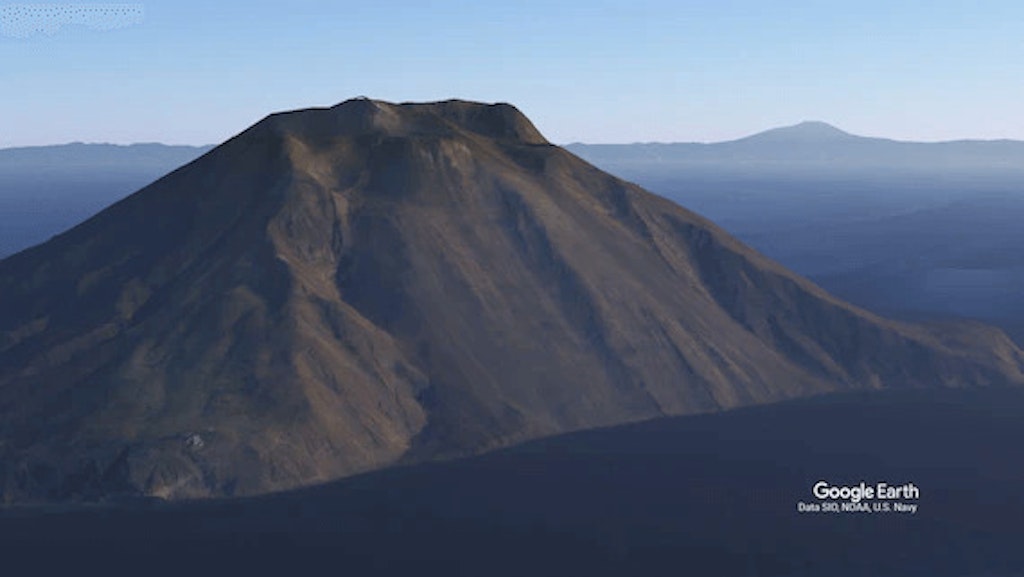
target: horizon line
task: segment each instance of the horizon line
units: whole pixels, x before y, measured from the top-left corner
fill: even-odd
[[[1024,139],[971,137],[929,140],[904,139],[892,137],[863,135],[849,132],[829,122],[818,120],[803,120],[795,123],[778,126],[749,133],[743,136],[721,140],[655,140],[603,141],[599,142],[575,140],[554,143],[558,146],[567,147],[576,145],[589,146],[659,146],[682,145],[710,145],[730,143],[778,131],[795,128],[805,125],[819,125],[851,137],[859,139],[915,144],[985,143],[1024,143]],[[216,147],[231,138],[231,135],[222,141],[199,144],[161,141],[157,140],[123,141],[119,142],[80,140],[39,144],[26,144],[0,145],[0,151],[19,149],[57,147],[77,145],[129,147],[133,146],[154,145],[170,147],[188,147],[195,148]]]

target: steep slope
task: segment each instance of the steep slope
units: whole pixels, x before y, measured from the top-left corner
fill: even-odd
[[[79,223],[178,167],[197,158],[212,147],[170,146],[158,144],[111,145],[74,143],[65,145],[0,149],[0,259],[42,242]]]
[[[844,304],[738,243],[707,220],[596,169],[548,141],[512,106],[454,102],[400,105],[356,99],[334,107],[273,115],[207,154],[50,242],[0,262],[0,472],[5,500],[76,499],[123,492],[172,498],[250,494],[314,483],[403,462],[471,453],[553,433],[670,415],[716,410],[829,391],[858,388],[1021,384],[1023,355],[1000,331],[980,326],[935,331],[881,319]]]

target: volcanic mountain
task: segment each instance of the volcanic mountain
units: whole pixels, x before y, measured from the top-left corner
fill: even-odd
[[[182,498],[254,494],[306,485],[393,465],[468,454],[561,432],[853,389],[1004,385],[1024,383],[1024,355],[1000,331],[979,325],[924,327],[888,321],[839,301],[740,243],[692,212],[599,170],[547,141],[515,107],[455,101],[398,105],[358,98],[336,106],[271,115],[222,145],[53,240],[0,262],[0,483],[5,501],[87,499],[119,494]]]

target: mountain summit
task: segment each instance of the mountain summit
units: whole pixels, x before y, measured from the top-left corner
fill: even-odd
[[[860,138],[822,121],[805,121],[795,125],[771,129],[742,139],[736,142],[748,141],[798,143],[827,142],[841,140],[848,140]]]
[[[5,501],[84,499],[120,494],[181,498],[254,494],[311,484],[397,464],[468,454],[555,433],[670,415],[712,411],[832,391],[886,387],[976,386],[1022,383],[1022,354],[1000,331],[980,326],[933,329],[888,321],[845,304],[744,246],[704,218],[603,172],[547,141],[514,106],[456,101],[400,105],[362,99],[327,108],[272,115],[189,164],[43,245],[0,261],[0,490]]]
[[[476,103],[456,100],[424,104],[408,103],[399,105],[362,98],[347,101],[328,109],[309,109],[271,115],[261,123],[271,125],[280,133],[313,140],[324,139],[328,140],[372,134],[390,137],[424,138],[429,137],[454,137],[459,131],[503,142],[513,142],[523,144],[549,144],[546,140],[527,118],[513,106],[502,103],[484,106]]]

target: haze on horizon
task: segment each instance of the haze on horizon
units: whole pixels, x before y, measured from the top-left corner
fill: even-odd
[[[526,0],[512,4],[448,1],[428,5],[394,2],[325,4],[311,0],[202,3],[159,0],[136,5],[138,17],[123,25],[103,27],[66,24],[35,35],[0,33],[0,81],[5,87],[0,114],[0,148],[73,142],[204,144],[224,141],[270,112],[333,104],[360,95],[396,102],[457,98],[515,103],[554,143],[709,142],[729,140],[806,120],[823,120],[853,134],[917,141],[1024,138],[1024,124],[1018,120],[1024,85],[1017,66],[1024,56],[1024,4],[1002,0],[979,4],[954,0],[845,3],[797,0],[781,5],[749,0],[715,2],[649,0],[616,2]],[[0,6],[0,30],[10,30],[11,4]],[[99,5],[74,1],[67,8]]]

